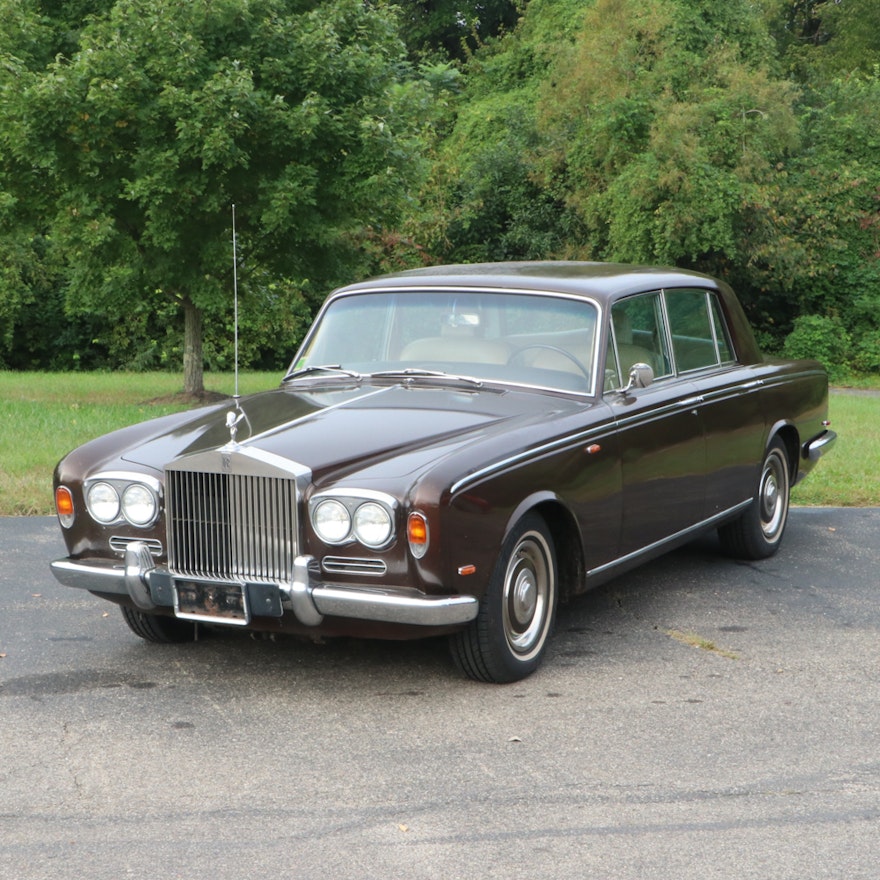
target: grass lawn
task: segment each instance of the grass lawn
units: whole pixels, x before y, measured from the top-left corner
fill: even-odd
[[[829,454],[823,458],[808,478],[794,488],[792,495],[792,503],[809,506],[880,506],[880,393],[859,393],[835,388],[831,393],[829,404],[829,417],[838,436],[837,442]]]
[[[52,473],[59,459],[76,446],[115,429],[188,408],[194,404],[180,397],[181,376],[168,373],[17,373],[0,371],[0,515],[41,515],[54,513],[52,494]],[[240,375],[240,394],[277,387],[281,374],[248,374]],[[208,390],[231,395],[234,391],[234,376],[225,374],[205,374],[205,386]]]
[[[63,455],[80,444],[112,430],[193,406],[178,395],[181,382],[177,374],[72,373],[54,374],[0,372],[0,515],[45,515],[53,513],[51,483],[54,466]],[[831,396],[830,417],[839,439],[834,449],[793,493],[793,503],[803,505],[854,506],[880,506],[880,395],[834,391]],[[245,373],[240,376],[240,392],[244,394],[277,386],[280,373]],[[205,387],[211,391],[232,395],[235,385],[231,374],[206,374]]]

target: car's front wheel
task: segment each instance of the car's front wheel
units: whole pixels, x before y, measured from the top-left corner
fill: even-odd
[[[553,626],[557,600],[557,565],[553,541],[546,524],[540,516],[531,512],[520,520],[505,540],[477,617],[465,630],[452,636],[450,642],[453,658],[461,671],[474,680],[497,683],[517,681],[531,674],[540,664]]]
[[[754,560],[763,559],[773,555],[779,548],[788,517],[790,493],[790,468],[788,452],[782,440],[778,438],[770,445],[762,463],[756,494],[750,505],[738,519],[718,529],[723,548],[735,558]]]
[[[122,615],[129,628],[142,639],[150,642],[166,644],[184,643],[194,641],[196,636],[196,623],[171,617],[149,614],[137,609],[121,606]]]

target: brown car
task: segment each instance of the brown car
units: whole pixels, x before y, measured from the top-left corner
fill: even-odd
[[[61,461],[55,472],[56,504],[69,555],[51,565],[57,580],[116,602],[134,633],[152,642],[192,640],[199,623],[305,635],[406,638],[448,633],[454,660],[465,674],[482,681],[511,682],[532,673],[545,651],[558,603],[716,527],[726,550],[740,558],[764,558],[776,552],[786,526],[790,489],[836,440],[827,420],[827,378],[819,364],[764,359],[732,290],[712,278],[684,271],[602,264],[543,262],[442,267],[395,274],[340,289],[330,296],[278,389],[129,427],[82,446]]]

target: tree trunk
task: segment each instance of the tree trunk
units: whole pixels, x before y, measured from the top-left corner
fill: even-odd
[[[200,396],[204,393],[202,342],[202,314],[200,309],[195,306],[189,298],[185,297],[182,302],[184,311],[184,347],[183,358],[184,380],[184,392],[191,395]]]

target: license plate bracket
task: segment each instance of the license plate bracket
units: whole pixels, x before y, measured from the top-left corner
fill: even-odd
[[[250,622],[250,612],[247,591],[244,584],[235,582],[218,582],[174,579],[175,603],[175,614],[178,618],[194,620],[209,623],[244,626]]]

